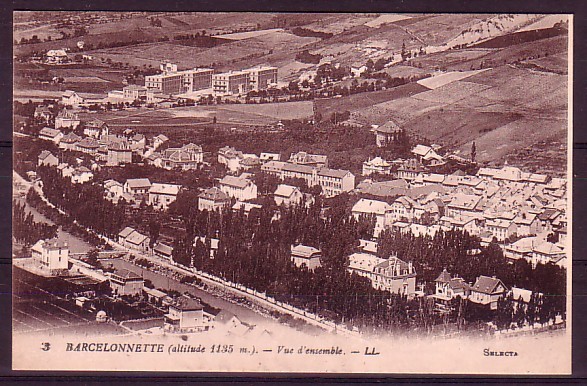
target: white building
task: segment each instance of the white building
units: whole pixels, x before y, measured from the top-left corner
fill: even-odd
[[[310,246],[300,245],[294,246],[291,247],[291,259],[296,267],[300,267],[304,266],[308,268],[308,270],[313,271],[317,268],[321,266],[321,251],[318,249]]]
[[[219,186],[220,190],[232,198],[235,198],[239,201],[244,201],[253,199],[257,198],[257,186],[251,180],[244,178],[227,175],[219,181]]]
[[[303,193],[297,187],[289,185],[279,184],[274,194],[274,200],[278,206],[282,205],[287,206],[295,205],[299,205],[303,199]]]
[[[181,189],[181,185],[171,184],[157,183],[153,183],[149,189],[148,194],[148,204],[153,206],[155,209],[166,210],[168,209],[169,205],[177,199],[177,196]]]
[[[362,217],[373,217],[375,221],[374,237],[378,237],[383,230],[390,226],[393,221],[392,207],[387,202],[361,198],[354,206],[351,211],[354,218],[358,220]]]
[[[52,273],[57,273],[62,270],[67,270],[69,261],[69,251],[68,244],[61,240],[55,238],[48,240],[40,240],[36,243],[35,243],[31,249],[33,259],[43,265],[43,268],[48,270]]]

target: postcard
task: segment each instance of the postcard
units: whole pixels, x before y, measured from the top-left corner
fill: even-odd
[[[569,374],[571,369],[572,99],[572,14],[447,14],[14,11],[13,244],[13,368],[18,370],[385,374]]]

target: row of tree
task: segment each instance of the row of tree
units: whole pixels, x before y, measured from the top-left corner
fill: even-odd
[[[30,211],[26,211],[25,204],[14,200],[13,203],[12,228],[12,232],[14,239],[28,246],[35,244],[38,240],[54,238],[57,233],[57,226],[35,221],[33,215]]]

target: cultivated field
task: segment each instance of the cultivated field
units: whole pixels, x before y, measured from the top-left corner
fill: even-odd
[[[419,84],[424,86],[430,89],[436,89],[442,86],[444,86],[456,81],[462,80],[485,70],[480,70],[476,71],[469,71],[453,72],[449,72],[438,74],[434,74],[432,77],[423,79],[418,81]]]
[[[252,105],[254,104],[226,105],[222,106],[219,110],[224,110],[264,116],[281,120],[299,119],[308,118],[313,116],[313,101],[298,101],[296,102],[275,103]]]

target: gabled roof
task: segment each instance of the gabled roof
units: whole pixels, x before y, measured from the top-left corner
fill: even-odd
[[[198,197],[204,199],[215,201],[229,201],[230,199],[227,195],[218,188],[217,187],[213,187],[213,188],[206,189],[206,190],[200,193]]]
[[[159,243],[154,247],[154,251],[168,256],[172,256],[171,255],[173,251],[173,248],[163,243]]]
[[[54,138],[60,134],[61,134],[61,131],[47,127],[44,127],[44,128],[40,130],[39,135],[45,136],[49,137]]]
[[[126,241],[130,243],[135,245],[139,245],[143,243],[148,237],[142,234],[137,231],[133,231],[126,239]]]
[[[220,185],[224,185],[233,187],[241,189],[244,189],[253,183],[250,180],[243,178],[227,175],[220,180]]]
[[[480,200],[481,200],[481,196],[463,194],[459,194],[454,196],[453,200],[450,202],[449,206],[451,207],[469,210],[474,210],[477,206]]]
[[[490,277],[481,275],[476,281],[472,288],[474,291],[486,294],[494,294],[500,284],[505,288],[506,288],[501,280],[494,277]]]
[[[317,254],[319,254],[322,252],[318,249],[310,246],[307,246],[299,244],[299,245],[291,247],[291,254],[297,256],[297,257],[310,258]]]
[[[389,133],[389,134],[402,132],[402,130],[396,123],[392,121],[389,121],[384,124],[373,130],[373,131],[378,132],[385,133]]]
[[[72,96],[76,95],[78,94],[74,91],[70,90],[66,90],[62,95],[64,97],[68,98]]]
[[[440,274],[435,280],[435,282],[448,283],[452,278],[450,274],[446,269],[443,269],[443,270]]]
[[[176,196],[179,192],[181,189],[181,185],[171,184],[153,183],[149,189],[149,193],[156,194],[163,194]]]
[[[134,272],[127,269],[116,270],[115,275],[116,275],[122,278],[127,279],[139,279],[142,277],[140,276]]]
[[[85,125],[86,128],[93,128],[97,129],[101,128],[107,124],[105,122],[98,119],[93,119],[93,120],[86,122]]]
[[[126,183],[129,187],[133,189],[144,188],[149,188],[151,187],[151,183],[148,178],[139,178],[135,179],[127,179]]]
[[[165,142],[169,140],[169,138],[163,134],[160,134],[156,136],[152,139],[155,140],[155,139],[162,142]]]
[[[61,142],[66,143],[74,143],[79,142],[82,138],[74,133],[73,132],[69,132],[71,133],[66,134],[62,137]]]
[[[174,302],[171,306],[185,312],[190,311],[198,311],[203,310],[203,307],[199,300],[193,299],[192,299],[186,296],[182,296]]]
[[[361,198],[353,207],[351,212],[365,213],[381,215],[384,215],[391,210],[391,206],[387,202],[368,199]]]
[[[546,255],[552,255],[563,254],[564,252],[563,250],[554,244],[550,242],[547,241],[543,243],[534,248],[533,251],[534,252]]]
[[[39,154],[38,159],[41,160],[45,160],[47,157],[52,156],[53,156],[51,152],[47,150],[44,150]]]
[[[349,174],[352,175],[351,171],[346,170],[342,170],[325,168],[322,168],[318,170],[318,175],[321,176],[335,178],[342,178]]]
[[[235,318],[240,322],[241,322],[239,318],[234,314],[230,312],[225,310],[222,310],[215,316],[214,321],[220,323],[225,324],[227,323],[234,318]]]
[[[279,184],[274,194],[275,196],[279,196],[288,198],[292,196],[295,192],[296,190],[300,191],[297,187],[283,184]]]
[[[125,238],[129,236],[132,233],[136,231],[132,228],[130,227],[126,227],[120,232],[119,232],[118,236],[121,237]]]

